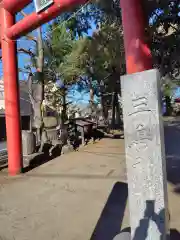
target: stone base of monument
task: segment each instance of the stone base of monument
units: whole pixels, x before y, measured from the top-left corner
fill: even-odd
[[[125,141],[126,160],[128,181],[131,236],[133,240],[142,240],[140,239],[152,240],[167,239],[166,237],[169,231],[168,214],[167,187],[166,166],[164,143],[164,136],[161,107],[160,76],[158,70],[149,70],[144,72],[123,76],[121,78],[121,82],[123,105],[124,131]]]
[[[36,152],[38,153],[34,153],[29,155],[24,155],[23,158],[23,167],[25,168],[30,166],[32,162],[36,162],[34,161],[38,162],[38,159],[43,158],[41,157],[45,154],[42,152]]]
[[[116,236],[114,236],[116,237],[112,239],[115,240],[131,240],[131,234],[128,232],[123,232],[121,233]],[[139,240],[141,240],[140,238]]]
[[[30,131],[24,131],[23,129],[22,134],[22,142],[23,160],[23,166],[24,168],[29,167],[32,161],[38,161],[44,153],[42,152],[36,152],[36,141],[34,133]]]
[[[66,154],[74,151],[73,146],[69,145],[65,145],[62,147],[61,154]]]

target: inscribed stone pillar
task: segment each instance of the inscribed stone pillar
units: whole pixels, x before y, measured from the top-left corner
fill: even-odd
[[[131,236],[133,240],[153,240],[168,239],[169,230],[168,225],[168,213],[167,188],[166,167],[164,143],[164,137],[163,124],[161,110],[160,85],[160,78],[158,70],[149,70],[143,72],[122,76],[121,81],[123,105],[124,125],[126,159],[129,194],[130,218]]]

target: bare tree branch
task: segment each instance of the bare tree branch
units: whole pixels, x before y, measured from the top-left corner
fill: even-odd
[[[22,9],[20,12],[25,18],[27,15]]]
[[[28,35],[26,36],[28,40],[31,40],[36,42],[37,44],[37,41],[35,37],[31,35]],[[25,17],[28,16],[22,9],[20,12],[22,15],[23,16]]]
[[[44,55],[43,42],[41,28],[40,26],[37,30],[38,37],[37,38],[37,47],[38,53],[37,64],[38,69],[39,67],[40,72],[43,72],[44,62]]]
[[[23,53],[31,56],[33,57],[37,56],[30,50],[28,50],[23,48],[19,48],[17,51],[20,53]]]
[[[18,71],[24,73],[31,74],[32,72],[31,71],[27,71],[23,69],[19,68],[18,67]]]
[[[177,28],[169,22],[169,26],[173,29],[178,33],[179,31],[179,29]],[[160,17],[156,12],[155,10],[154,14],[156,15],[157,19],[161,18]],[[161,25],[162,26],[163,26],[162,22]]]
[[[31,35],[26,35],[26,38],[29,40],[34,41],[37,45],[37,41],[36,37],[35,37]]]
[[[34,103],[35,99],[33,98],[32,91],[32,78],[33,74],[31,73],[29,73],[28,80],[27,79],[28,84],[29,94],[30,99],[33,106],[33,110],[34,108]]]

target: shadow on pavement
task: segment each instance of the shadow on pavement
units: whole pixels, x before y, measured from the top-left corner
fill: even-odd
[[[180,233],[175,229],[170,229],[170,240],[179,240],[180,238]],[[131,229],[130,228],[126,228],[122,230],[121,233],[126,232],[130,233],[131,231]],[[114,240],[124,240],[124,239],[119,237],[121,236],[120,234],[118,239],[118,235],[117,238],[113,239]],[[144,238],[142,239],[141,237],[140,240],[144,240]],[[135,240],[135,238],[132,239]]]
[[[170,229],[170,240],[176,240],[180,239],[180,233],[175,229]]]
[[[167,177],[168,181],[176,186],[175,190],[175,192],[178,192],[178,190],[176,190],[176,188],[178,189],[179,188],[179,194],[180,192],[180,187],[177,185],[180,185],[180,123],[179,121],[176,121],[172,122],[165,122],[165,126],[164,130],[165,134],[165,146],[166,152],[167,172]]]
[[[90,239],[91,240],[111,240],[117,235],[121,232],[120,231],[124,215],[126,205],[128,196],[128,187],[126,183],[121,182],[117,182],[114,186],[109,196],[104,208],[98,221],[94,231]]]
[[[122,133],[120,134],[105,134],[103,138],[117,139],[124,139],[124,134]]]
[[[57,157],[61,155],[61,153],[59,149],[58,148],[53,151],[53,155],[51,156],[49,156],[49,146],[45,146],[47,147],[43,150],[45,150],[43,154],[38,155],[35,157],[30,161],[28,166],[23,168],[22,172],[25,173],[26,173],[48,162],[53,160]]]
[[[160,236],[159,240],[160,239],[164,239],[167,238],[168,240],[169,233],[167,236],[166,233],[165,225],[164,223],[166,215],[165,209],[163,209],[157,214],[155,211],[155,201],[149,200],[147,201],[146,202],[146,209],[145,209],[143,218],[139,221],[139,225],[136,229],[134,235],[133,240],[137,240],[141,239],[142,240],[146,240],[148,236],[148,232],[150,221],[153,221],[156,225],[158,229]],[[157,235],[153,237],[157,238]]]
[[[151,200],[147,200],[149,201],[146,201],[146,209],[145,209],[143,218],[139,221],[139,225],[138,226],[135,230],[134,235],[132,240],[146,240],[148,237],[148,230],[150,226],[150,220],[151,222],[153,221],[156,225],[159,233],[157,233],[158,235],[151,236],[152,238],[157,239],[157,237],[162,240],[165,239],[176,240],[180,239],[180,233],[175,229],[170,229],[170,232],[166,234],[167,231],[164,224],[165,219],[166,215],[165,209],[163,209],[158,213],[155,212],[155,201]],[[127,229],[123,229],[117,238],[114,239],[121,240],[121,239],[124,240],[121,237],[121,233],[124,232],[131,232],[131,229],[129,228],[125,228]]]

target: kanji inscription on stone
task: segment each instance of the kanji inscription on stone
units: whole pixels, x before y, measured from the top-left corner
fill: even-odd
[[[159,72],[154,69],[121,77],[121,82],[123,106],[124,129],[125,141],[126,160],[129,192],[130,218],[131,236],[133,240],[137,240],[141,239],[152,240],[166,239],[169,230],[167,213],[168,209],[167,192],[166,166],[164,146],[164,139],[163,124],[161,115],[160,92],[160,79]]]
[[[52,4],[53,4],[54,0],[34,0],[34,2],[36,10],[37,13],[44,10]]]

